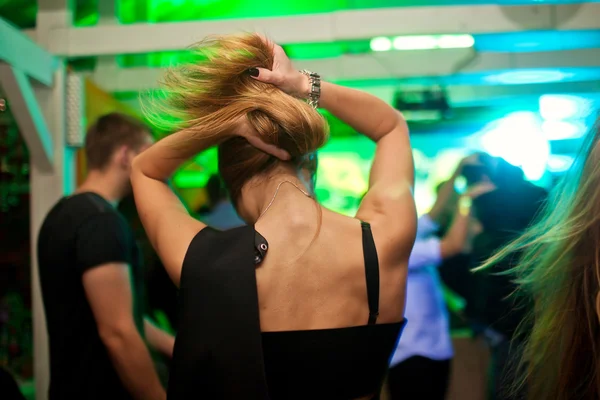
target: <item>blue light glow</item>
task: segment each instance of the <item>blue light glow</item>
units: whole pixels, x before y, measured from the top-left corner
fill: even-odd
[[[551,172],[558,173],[567,171],[570,168],[574,161],[574,157],[566,155],[551,155],[548,160],[548,170]]]
[[[492,124],[480,139],[481,146],[485,151],[493,156],[500,157],[513,165],[521,167],[527,179],[537,181],[543,177],[550,152],[550,146],[541,129],[539,120],[533,112],[516,112]]]
[[[487,76],[483,79],[487,82],[494,84],[506,84],[506,85],[557,82],[570,78],[574,74],[557,70],[539,69],[530,69],[528,70],[523,70],[509,71]]]
[[[600,47],[600,30],[581,30],[563,31],[550,30],[546,31],[538,31],[490,33],[475,35],[476,51],[491,52],[531,52],[552,51],[582,49],[587,49]]]

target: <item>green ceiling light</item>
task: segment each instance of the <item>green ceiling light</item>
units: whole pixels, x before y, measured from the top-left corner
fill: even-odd
[[[392,49],[392,42],[389,38],[385,37],[376,37],[370,40],[370,47],[372,51],[388,51]]]
[[[470,35],[461,34],[457,35],[426,35],[404,36],[398,36],[393,39],[392,46],[395,50],[423,50],[440,49],[463,48],[471,48],[474,44],[474,38]]]

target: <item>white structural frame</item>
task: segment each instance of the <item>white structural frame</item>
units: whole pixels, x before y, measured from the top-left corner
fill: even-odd
[[[378,80],[400,79],[414,77],[435,77],[451,75],[455,73],[477,73],[497,70],[529,68],[535,69],[581,67],[600,67],[600,49],[584,49],[553,52],[513,53],[477,53],[470,49],[442,49],[423,51],[395,51],[342,56],[333,58],[295,61],[297,68],[318,71],[325,79],[337,81],[373,80],[376,87]],[[126,92],[141,91],[157,88],[160,76],[164,73],[164,69],[147,67],[133,68],[121,68],[113,64],[111,68],[99,68],[91,75],[91,79],[108,92]]]
[[[66,69],[64,60],[51,54],[39,43],[44,41],[44,32],[51,26],[67,26],[70,22],[71,8],[68,0],[38,0],[38,22],[35,34],[38,43],[34,42],[31,36],[19,31],[0,17],[0,85],[8,100],[11,111],[27,144],[30,155],[30,217],[31,272],[34,360],[34,375],[37,400],[47,400],[49,381],[49,358],[48,339],[37,264],[37,236],[43,220],[51,207],[63,196],[73,191],[75,182],[75,149],[69,148],[65,145],[66,120],[65,116],[66,94]]]
[[[568,30],[595,29],[599,27],[600,3],[510,6],[494,5],[439,6],[425,7],[408,7],[338,11],[320,14],[297,16],[149,24],[105,25],[83,28],[59,27],[49,31],[49,51],[58,55],[72,57],[141,53],[185,49],[192,43],[210,35],[247,31],[263,32],[280,44],[331,42],[373,38],[371,37],[425,34],[467,34],[548,30]]]
[[[25,34],[21,33],[5,20],[0,17],[0,61],[7,63],[18,69],[30,77],[48,86],[52,84],[53,80],[53,75],[58,67],[58,59],[47,51],[41,47]]]
[[[503,33],[548,30],[566,31],[575,30],[600,29],[600,2],[574,4],[528,5],[520,6],[480,5],[420,7],[408,7],[342,11],[320,14],[299,16],[171,23],[118,25],[104,24],[88,28],[63,28],[51,30],[49,36],[50,48],[56,53],[71,57],[77,56],[100,55],[97,69],[92,75],[92,80],[109,92],[131,92],[155,88],[162,71],[156,68],[120,68],[110,55],[185,49],[191,44],[209,35],[245,31],[256,31],[266,33],[277,42],[282,44],[328,42],[410,34],[461,33],[469,34],[484,33]],[[335,81],[398,79],[409,77],[435,77],[451,75],[455,73],[479,73],[503,69],[536,68],[600,67],[600,51],[596,49],[522,53],[477,53],[472,49],[437,49],[433,50],[378,52],[312,60],[295,60],[298,67],[317,71],[327,79]],[[370,25],[364,21],[378,21]]]

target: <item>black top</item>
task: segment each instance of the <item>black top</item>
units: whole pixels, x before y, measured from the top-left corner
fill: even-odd
[[[370,316],[367,325],[349,328],[261,333],[255,271],[268,251],[268,243],[251,227],[243,227],[224,232],[206,228],[199,232],[190,245],[184,261],[180,285],[180,327],[176,341],[168,391],[169,400],[199,397],[219,399],[342,399],[349,400],[379,393],[391,353],[394,349],[404,323],[382,324],[376,326],[379,298],[379,271],[376,251],[369,224],[363,222],[363,243]]]
[[[143,328],[141,259],[132,231],[123,217],[101,196],[89,192],[61,199],[51,210],[44,221],[38,237],[38,254],[39,272],[50,343],[50,380],[49,399],[131,399],[115,371],[105,347],[100,339],[95,321],[82,284],[82,274],[89,269],[111,262],[122,262],[130,265],[134,297],[134,316],[141,333]]]

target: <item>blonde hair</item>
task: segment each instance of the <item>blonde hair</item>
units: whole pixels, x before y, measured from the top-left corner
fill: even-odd
[[[517,253],[521,254],[517,265],[511,272],[519,285],[518,291],[533,300],[533,307],[527,320],[522,323],[520,330],[527,336],[520,365],[522,376],[512,387],[516,390],[526,388],[530,400],[544,400],[596,399],[600,397],[600,328],[598,304],[600,289],[600,149],[598,145],[600,130],[597,122],[575,165],[554,191],[535,224],[523,235],[486,261],[481,268],[488,268]]]
[[[235,205],[239,199],[242,187],[253,177],[267,172],[279,164],[280,160],[253,147],[243,137],[234,137],[221,143],[224,134],[231,131],[240,118],[245,117],[264,142],[275,145],[285,150],[292,156],[291,163],[298,169],[303,167],[308,155],[320,148],[328,139],[328,126],[324,118],[315,110],[303,101],[288,95],[276,87],[253,79],[248,73],[248,69],[258,67],[272,69],[274,61],[274,50],[272,45],[256,34],[242,34],[211,37],[193,46],[192,51],[197,60],[168,70],[161,83],[162,90],[146,110],[146,114],[151,123],[160,128],[171,132],[182,131],[188,133],[178,146],[189,147],[196,140],[214,139],[215,144],[219,143],[219,170]]]

